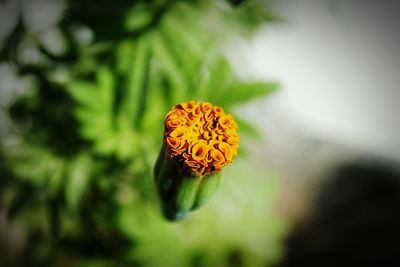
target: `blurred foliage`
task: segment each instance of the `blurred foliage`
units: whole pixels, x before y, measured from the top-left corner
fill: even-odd
[[[34,30],[24,20],[24,13],[0,51],[0,60],[7,63],[17,72],[19,79],[28,79],[27,86],[11,105],[6,107],[12,119],[13,128],[0,147],[0,215],[4,217],[6,229],[16,229],[19,239],[11,232],[0,240],[0,256],[5,266],[251,266],[263,266],[276,260],[280,253],[280,238],[284,231],[284,223],[273,213],[271,204],[279,186],[275,177],[255,172],[252,159],[241,159],[226,170],[220,191],[210,205],[182,223],[172,224],[164,221],[160,213],[153,185],[152,168],[161,145],[164,114],[176,103],[193,99],[209,101],[233,112],[236,106],[273,92],[277,87],[276,83],[240,81],[235,75],[222,50],[224,44],[235,36],[248,36],[263,22],[276,19],[262,6],[264,1],[173,1],[163,0],[141,1],[106,1],[70,0],[65,2],[66,9],[61,20],[50,28]],[[239,121],[242,135],[257,136],[257,129],[247,121]]]

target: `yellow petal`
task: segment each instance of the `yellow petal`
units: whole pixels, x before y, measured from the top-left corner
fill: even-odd
[[[233,154],[233,153],[232,149],[230,145],[224,142],[220,142],[218,145],[219,150],[223,153],[225,157],[228,161],[232,160]]]
[[[218,117],[219,117],[224,114],[224,110],[220,107],[218,106],[214,106],[213,110],[215,115]]]
[[[203,140],[201,140],[193,146],[191,153],[193,159],[197,161],[205,160],[208,152],[208,147],[207,143]]]
[[[195,108],[196,110],[197,105],[194,101],[190,101],[185,103],[180,104],[183,109],[187,112],[189,113],[193,111]]]
[[[180,126],[178,127],[171,132],[170,135],[171,137],[180,138],[184,140],[185,139],[187,139],[186,135],[188,131],[188,128],[183,126]]]
[[[224,129],[228,128],[231,124],[231,119],[230,117],[226,115],[222,115],[218,120],[219,125]]]

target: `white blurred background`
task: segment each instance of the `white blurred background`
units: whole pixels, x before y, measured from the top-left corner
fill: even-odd
[[[281,90],[272,97],[246,111],[249,117],[255,116],[258,121],[263,121],[263,127],[267,133],[270,147],[279,146],[279,150],[285,150],[284,145],[293,146],[286,133],[287,129],[360,151],[390,159],[400,160],[400,56],[399,5],[397,1],[371,1],[353,0],[349,1],[311,0],[272,1],[274,10],[283,18],[283,22],[273,25],[267,25],[259,31],[249,43],[244,44],[239,58],[233,60],[240,66],[248,66],[243,71],[250,77],[274,79],[280,82],[282,86]]]

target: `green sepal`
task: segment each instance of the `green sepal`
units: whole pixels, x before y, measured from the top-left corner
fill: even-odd
[[[192,208],[192,210],[199,208],[205,205],[211,198],[217,190],[219,186],[220,181],[222,172],[218,172],[218,173],[204,177],[203,177],[199,188],[198,191],[196,200]]]
[[[201,180],[199,177],[182,177],[182,179],[177,187],[176,195],[176,199],[177,209],[181,212],[188,212],[192,209],[197,198],[198,193]]]
[[[157,158],[154,169],[154,174],[155,182],[158,183],[159,178],[159,174],[164,163],[165,151],[164,146],[162,146],[161,150]]]
[[[208,201],[218,188],[221,173],[200,177],[187,170],[182,168],[176,161],[167,155],[164,148],[162,148],[154,169],[154,177],[163,213],[167,220],[175,221],[183,219],[187,216],[189,212],[202,206]]]

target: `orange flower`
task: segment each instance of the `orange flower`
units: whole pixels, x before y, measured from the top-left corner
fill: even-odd
[[[237,133],[238,126],[233,117],[224,113],[224,111],[221,107],[215,106],[207,102],[200,103],[193,101],[175,105],[172,109],[166,116],[165,125],[165,135],[164,139],[166,150],[170,157],[181,163],[184,168],[188,168],[191,172],[200,176],[207,176],[217,172],[224,166],[232,161],[233,156],[237,154],[237,150],[239,145],[239,136]]]

